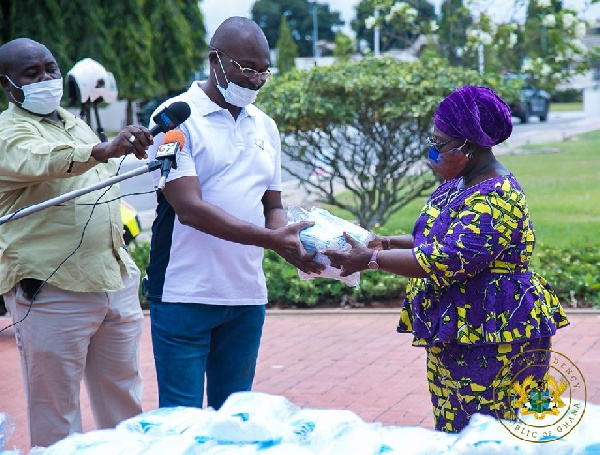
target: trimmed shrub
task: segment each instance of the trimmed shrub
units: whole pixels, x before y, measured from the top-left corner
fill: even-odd
[[[339,307],[350,302],[358,302],[358,306],[370,305],[374,302],[392,301],[401,303],[405,295],[405,289],[408,279],[384,272],[367,272],[362,275],[359,288],[350,287],[340,281],[330,279],[318,278],[311,280],[299,280],[297,269],[273,252],[267,249],[263,265],[267,282],[269,306],[283,308],[308,308],[318,306]],[[593,307],[600,308],[600,250],[596,247],[589,245],[576,250],[546,247],[542,245],[537,245],[532,268],[546,278],[558,295],[563,307]],[[146,242],[137,242],[130,250],[133,258],[144,276],[149,260],[150,243]],[[139,292],[142,308],[148,308],[147,298]]]

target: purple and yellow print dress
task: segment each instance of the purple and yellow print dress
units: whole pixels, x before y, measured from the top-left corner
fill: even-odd
[[[523,190],[512,175],[491,178],[469,188],[461,188],[461,179],[450,180],[441,184],[428,200],[414,226],[414,256],[429,277],[409,280],[397,332],[411,332],[414,336],[413,345],[425,347],[427,351],[427,374],[434,412],[436,431],[457,432],[466,426],[471,416],[477,412],[507,419],[515,418],[510,406],[510,385],[497,379],[498,373],[517,355],[528,363],[527,375],[534,374],[536,380],[543,379],[548,370],[550,341],[558,328],[568,325],[568,321],[555,293],[543,277],[528,269],[536,241]],[[519,379],[516,372],[524,370],[522,365],[514,367],[514,379]]]

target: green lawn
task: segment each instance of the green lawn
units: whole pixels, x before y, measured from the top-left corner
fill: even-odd
[[[562,102],[560,103],[551,103],[550,108],[550,112],[575,111],[583,111],[583,102]]]
[[[551,246],[580,247],[587,244],[600,247],[600,130],[580,136],[577,141],[529,146],[526,150],[557,148],[559,153],[533,153],[500,157],[501,161],[515,174],[525,191],[539,242]]]
[[[600,247],[600,130],[580,136],[577,141],[529,146],[525,149],[526,153],[500,156],[499,160],[511,170],[525,190],[538,241],[541,244],[558,247],[577,248],[587,245]],[[411,232],[413,224],[426,198],[422,198],[409,204],[396,213],[382,228],[385,233]],[[558,149],[556,153],[536,153],[536,150],[547,150]]]

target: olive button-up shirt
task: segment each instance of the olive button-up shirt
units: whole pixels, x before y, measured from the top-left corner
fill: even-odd
[[[62,289],[78,292],[98,292],[122,289],[122,271],[127,270],[123,245],[118,185],[90,192],[66,202],[0,225],[0,293],[8,292],[21,278],[33,278],[48,282]],[[41,203],[54,197],[104,181],[117,173],[113,162],[99,163],[91,155],[92,147],[100,141],[87,124],[64,109],[58,108],[58,114],[64,125],[30,113],[10,103],[8,109],[0,114],[0,217],[24,207]]]

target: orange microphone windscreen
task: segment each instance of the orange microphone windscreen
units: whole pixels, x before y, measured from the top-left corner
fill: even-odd
[[[184,146],[185,142],[185,138],[182,132],[178,130],[170,130],[165,133],[163,141],[163,144],[170,143],[178,142],[181,150]]]

